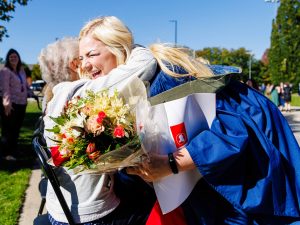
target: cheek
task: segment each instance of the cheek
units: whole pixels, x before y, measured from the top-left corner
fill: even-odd
[[[107,63],[106,65],[107,69],[111,70],[117,67],[117,61],[115,56],[113,55],[109,55],[111,56],[107,57]]]
[[[101,68],[104,62],[103,57],[99,56],[100,57],[94,57],[90,59],[90,62],[94,67]]]

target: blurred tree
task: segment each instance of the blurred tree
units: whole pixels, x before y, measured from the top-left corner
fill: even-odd
[[[201,57],[209,61],[211,65],[212,64],[221,64],[222,58],[221,60],[222,50],[220,48],[214,47],[212,48],[205,48],[202,50],[197,50],[196,53],[196,57]]]
[[[38,64],[34,64],[31,71],[31,76],[33,81],[37,80],[41,80],[42,78],[40,68]]]
[[[9,14],[12,12],[14,12],[17,4],[22,5],[27,5],[27,4],[29,0],[9,0],[11,1],[4,0],[0,0],[0,20],[3,21],[9,21],[14,17]],[[7,30],[5,26],[1,25],[0,26],[0,42],[2,42],[4,36],[5,37],[9,37],[7,33]]]
[[[269,52],[269,47],[268,50],[267,48],[263,54],[262,59],[261,57],[261,62],[262,62],[264,66],[268,66],[269,64],[269,60],[268,56]]]
[[[244,48],[240,48],[236,50],[232,49],[230,50],[223,48],[221,49],[217,47],[213,47],[211,48],[205,48],[201,50],[196,50],[196,57],[201,57],[207,60],[212,64],[217,64],[235,66],[242,68],[242,73],[240,76],[236,76],[237,79],[245,82],[249,77],[249,70],[250,56],[251,58],[251,77],[259,84],[265,81],[263,79],[264,74],[262,68],[263,64],[259,61],[253,58],[249,51]]]
[[[269,63],[269,72],[273,83],[286,82],[292,83],[294,87],[298,87],[298,83],[300,83],[300,38],[299,40],[300,32],[300,0],[281,0],[281,2],[277,13],[276,20],[273,20],[271,38],[271,45],[270,50],[268,55]]]

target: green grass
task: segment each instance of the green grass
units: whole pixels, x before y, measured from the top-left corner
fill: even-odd
[[[291,105],[294,106],[300,106],[300,96],[297,94],[293,94],[292,97]]]
[[[20,135],[20,143],[19,147],[22,154],[16,162],[1,160],[0,163],[0,222],[1,225],[16,225],[18,222],[26,189],[27,188],[32,168],[34,164],[35,154],[31,147],[31,140],[35,125],[36,122],[41,113],[37,106],[36,102],[29,102],[27,108],[26,115]]]

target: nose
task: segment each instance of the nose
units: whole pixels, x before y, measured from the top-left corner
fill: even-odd
[[[88,60],[83,60],[81,66],[82,64],[82,68],[83,70],[89,72],[87,71],[91,71],[93,66],[92,65]]]

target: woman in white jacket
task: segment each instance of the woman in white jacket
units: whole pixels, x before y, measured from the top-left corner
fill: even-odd
[[[80,34],[80,55],[81,63],[86,63],[86,58],[98,61],[99,68],[95,67],[91,70],[82,70],[83,79],[72,82],[64,82],[59,84],[54,87],[53,92],[54,96],[47,106],[47,113],[44,118],[45,128],[44,134],[48,147],[53,146],[52,135],[47,129],[52,128],[54,124],[49,116],[56,117],[61,113],[67,100],[74,96],[83,95],[87,89],[95,90],[99,90],[104,87],[121,86],[126,83],[126,79],[132,77],[139,77],[145,80],[149,80],[154,74],[156,67],[156,62],[148,49],[133,45],[133,40],[131,32],[128,29],[121,21],[114,17],[104,17],[90,22],[83,28]],[[100,175],[83,174],[83,175],[73,174],[71,170],[60,167],[57,173],[62,187],[61,188],[76,223],[89,224],[135,224],[139,225],[144,224],[152,206],[150,202],[149,208],[141,206],[127,205],[118,198],[114,191],[114,174],[109,173]],[[47,197],[46,206],[49,213],[49,217],[52,224],[65,224],[67,221],[62,209],[50,184],[47,191]],[[103,61],[98,57],[108,57],[105,59],[110,59],[111,65],[108,67],[99,64]],[[85,45],[88,41],[94,41],[95,45],[92,49]],[[109,43],[112,48],[100,44]]]

